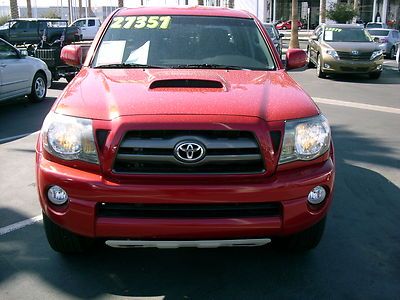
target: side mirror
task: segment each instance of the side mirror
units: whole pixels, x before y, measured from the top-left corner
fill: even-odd
[[[68,65],[78,67],[82,66],[83,60],[82,50],[81,46],[77,45],[67,45],[62,48],[60,57],[62,61],[63,61]]]
[[[377,37],[376,37],[372,40],[376,43],[379,43],[380,41],[381,40]]]
[[[306,52],[300,49],[289,49],[286,54],[286,70],[295,69],[304,67],[307,63],[307,56]]]
[[[311,40],[317,41],[318,40],[318,36],[314,35],[311,35],[310,37],[310,41]]]

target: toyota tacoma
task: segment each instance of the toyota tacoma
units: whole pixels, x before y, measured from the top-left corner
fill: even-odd
[[[246,12],[219,8],[142,8],[116,10],[103,24],[86,56],[78,44],[63,47],[61,57],[68,64],[82,68],[56,101],[45,119],[37,144],[36,155],[37,185],[47,239],[53,249],[63,253],[88,251],[99,240],[112,247],[155,247],[162,248],[185,247],[257,246],[271,243],[278,248],[303,251],[314,248],[322,237],[327,214],[333,195],[335,169],[333,145],[328,121],[307,93],[285,71],[302,67],[307,63],[307,54],[299,49],[288,49],[285,67],[259,19]]]

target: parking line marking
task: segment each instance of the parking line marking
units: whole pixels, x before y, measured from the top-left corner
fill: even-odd
[[[33,217],[16,223],[0,228],[0,236],[4,235],[11,232],[39,222],[43,219],[42,215],[38,215],[38,216]]]
[[[318,103],[333,105],[340,106],[355,108],[368,110],[381,112],[397,114],[400,114],[400,109],[391,107],[381,106],[362,103],[351,102],[338,100],[330,99],[325,98],[313,97],[313,100]]]
[[[20,135],[13,136],[1,139],[0,140],[0,144],[6,143],[11,141],[15,140],[28,136],[36,134],[40,132],[41,131],[34,131],[36,132],[22,134]]]

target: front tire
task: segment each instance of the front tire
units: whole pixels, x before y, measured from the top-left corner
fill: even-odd
[[[32,84],[31,88],[31,92],[28,96],[28,97],[31,102],[37,103],[42,101],[45,99],[47,91],[47,81],[46,77],[42,72],[41,74],[40,72],[35,74]]]
[[[318,245],[322,238],[324,232],[326,220],[326,216],[317,223],[311,227],[301,232],[285,237],[280,237],[273,239],[272,244],[275,249],[283,251],[298,252],[302,252],[310,250],[314,248]]]
[[[315,66],[311,59],[311,50],[309,46],[307,49],[308,64],[308,68],[313,68]]]
[[[378,79],[381,75],[382,72],[374,72],[369,74],[370,79]]]
[[[46,236],[49,243],[52,249],[58,252],[67,254],[82,253],[86,252],[93,248],[94,244],[94,239],[89,238],[77,235],[61,227],[53,222],[43,213],[43,220]]]
[[[319,53],[317,57],[316,73],[319,79],[320,78],[325,78],[326,76],[326,75],[322,70],[323,60],[322,62],[322,57]]]
[[[388,58],[392,60],[395,59],[396,55],[396,51],[394,45],[390,50],[388,57]]]

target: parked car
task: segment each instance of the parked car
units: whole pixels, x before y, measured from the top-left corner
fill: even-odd
[[[318,77],[322,78],[329,74],[344,74],[348,73],[369,74],[370,78],[376,79],[379,78],[383,69],[383,53],[378,44],[374,42],[366,30],[362,26],[350,24],[339,24],[325,25],[318,26],[309,39],[307,49],[309,61],[309,66],[316,66],[316,72]]]
[[[93,40],[95,36],[101,25],[101,22],[99,18],[82,18],[74,21],[70,26],[71,27],[76,26],[74,27],[78,27],[81,31],[81,39],[84,40]]]
[[[22,96],[27,95],[31,102],[41,102],[46,96],[47,88],[50,87],[51,81],[51,74],[45,63],[38,59],[24,55],[20,51],[4,40],[0,38],[0,101]]]
[[[381,22],[368,22],[365,27],[368,29],[377,28],[384,28],[384,29],[388,28],[386,24]]]
[[[277,50],[280,55],[281,57],[282,55],[282,39],[284,35],[279,33],[278,31],[272,23],[263,23],[263,25],[272,41]]]
[[[398,47],[396,56],[396,60],[398,68],[399,73],[400,71],[400,47]]]
[[[398,30],[392,29],[382,29],[376,28],[378,29],[368,29],[369,34],[380,44],[379,46],[380,48],[387,57],[391,59],[394,59],[396,54],[397,48],[400,43],[400,35]]]
[[[291,22],[293,21],[289,20],[287,21],[283,21],[277,24],[276,23],[276,28],[279,30],[287,30],[291,29]],[[302,22],[298,20],[297,22],[298,24],[298,29],[302,29],[303,27],[303,26]]]
[[[45,36],[47,42],[51,43],[59,39],[63,36],[65,40],[64,43],[70,43],[74,41],[79,41],[81,33],[78,27],[68,27],[68,21],[59,19],[36,19],[32,18],[26,19],[13,19],[8,21],[0,30],[0,37],[12,44],[37,44],[41,41],[43,36]]]
[[[105,22],[100,39],[95,41],[81,70],[60,96],[45,119],[36,149],[37,185],[47,239],[54,250],[64,253],[86,251],[98,239],[113,247],[203,247],[264,245],[271,242],[278,248],[301,250],[311,249],[319,243],[333,195],[335,168],[334,152],[328,122],[311,98],[286,72],[271,41],[262,34],[260,21],[248,12],[218,8],[155,8],[117,9]],[[307,53],[300,49],[289,49],[286,55],[287,69],[304,67]],[[81,65],[80,45],[67,45],[62,50],[61,57],[72,66]]]

